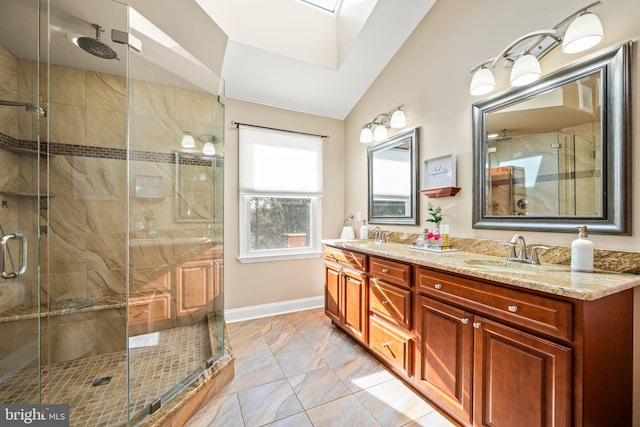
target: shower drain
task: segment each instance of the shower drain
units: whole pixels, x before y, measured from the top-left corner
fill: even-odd
[[[105,385],[109,383],[112,377],[110,376],[106,377],[103,377],[94,379],[91,385],[94,387],[99,386]]]

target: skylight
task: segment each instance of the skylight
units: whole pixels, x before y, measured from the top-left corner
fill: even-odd
[[[315,6],[323,9],[332,13],[335,13],[338,6],[340,2],[340,0],[301,0],[304,2]]]

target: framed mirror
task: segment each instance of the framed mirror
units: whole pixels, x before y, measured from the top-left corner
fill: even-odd
[[[391,224],[414,225],[418,224],[418,202],[417,195],[418,175],[417,171],[418,163],[418,128],[413,128],[377,144],[368,147],[368,216],[370,224]]]
[[[472,108],[474,165],[473,202],[473,228],[573,232],[580,225],[587,225],[590,232],[604,234],[631,234],[630,99],[630,42],[615,49],[584,60],[557,71],[528,86],[516,88],[474,104]]]
[[[215,191],[214,180],[219,179],[215,156],[208,156],[195,151],[174,151],[176,168],[175,197],[175,222],[211,222],[213,217],[217,202],[220,197]]]

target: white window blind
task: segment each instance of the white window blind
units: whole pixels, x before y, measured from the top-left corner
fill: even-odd
[[[239,150],[240,168],[239,184],[241,193],[267,193],[321,195],[322,191],[322,138],[303,134],[244,126],[239,126],[240,144]]]
[[[241,125],[239,131],[240,252],[239,257],[240,262],[252,262],[316,256],[320,256],[322,178],[323,162],[322,137]]]

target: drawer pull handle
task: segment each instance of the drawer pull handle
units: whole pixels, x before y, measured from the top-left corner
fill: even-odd
[[[435,289],[440,289],[442,288],[442,284],[438,283],[437,282],[434,286]]]
[[[514,313],[518,311],[518,306],[516,305],[509,305],[508,307],[508,311],[512,312]]]
[[[461,321],[462,324],[468,324],[470,320],[467,318],[462,318]]]
[[[383,300],[382,303],[384,305],[388,305],[390,302],[387,300]]]
[[[481,327],[481,323],[479,322],[473,322],[473,327],[477,329],[479,329]]]
[[[382,344],[382,347],[387,348],[391,345],[391,342],[386,342]]]
[[[382,273],[388,273],[389,271],[389,269],[385,268],[383,268],[382,271]]]

